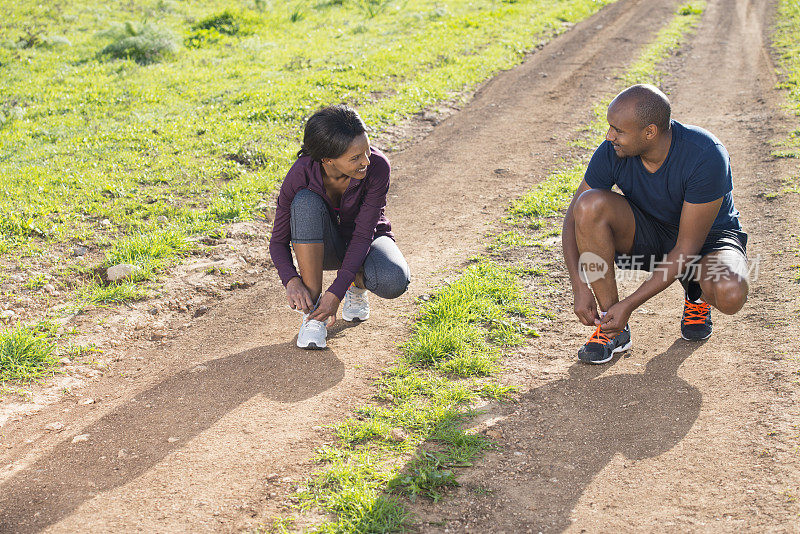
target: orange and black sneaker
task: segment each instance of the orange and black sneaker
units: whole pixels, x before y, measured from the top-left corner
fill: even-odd
[[[712,322],[710,316],[710,306],[705,302],[701,300],[692,301],[685,299],[683,314],[681,322],[681,334],[682,338],[690,341],[698,341],[707,339],[712,333]]]
[[[588,341],[578,352],[578,357],[580,361],[593,364],[601,364],[610,361],[615,353],[628,350],[632,346],[630,329],[627,324],[622,332],[613,338],[609,338],[609,336],[602,332],[599,325]]]

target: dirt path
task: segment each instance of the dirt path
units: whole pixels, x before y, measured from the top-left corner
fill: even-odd
[[[413,271],[413,290],[394,303],[376,302],[368,325],[335,327],[327,352],[309,353],[293,348],[297,317],[284,306],[282,289],[274,276],[215,308],[173,340],[156,348],[133,345],[107,376],[81,393],[103,401],[85,407],[66,400],[4,427],[0,466],[0,532],[232,531],[253,525],[275,513],[293,484],[307,474],[314,447],[326,438],[319,426],[341,419],[371,395],[370,380],[393,356],[395,344],[405,338],[413,301],[481,248],[486,225],[499,220],[508,201],[548,175],[575,126],[588,121],[591,104],[612,90],[618,73],[674,11],[676,1],[621,0],[544,47],[519,68],[502,74],[483,87],[470,105],[438,126],[426,139],[391,157],[394,168],[389,213]],[[716,318],[714,340],[699,346],[676,341],[681,299],[674,287],[652,303],[653,315],[637,314],[633,333],[641,332],[631,356],[603,368],[576,366],[572,355],[587,333],[573,324],[564,299],[561,325],[513,363],[531,388],[519,405],[498,412],[504,452],[489,454],[479,468],[464,473],[465,486],[436,510],[418,509],[420,516],[448,526],[425,525],[422,530],[519,531],[522,524],[538,530],[639,528],[716,529],[721,524],[732,530],[763,525],[790,531],[798,506],[788,498],[799,490],[795,455],[797,410],[790,378],[797,324],[786,319],[796,312],[797,286],[790,284],[792,257],[773,254],[787,248],[792,197],[768,203],[757,192],[777,189],[789,166],[771,159],[765,141],[785,133],[762,34],[768,11],[766,1],[711,2],[690,54],[670,81],[677,118],[709,128],[726,143],[734,162],[737,203],[751,237],[750,254],[765,258],[749,304],[736,318]],[[64,432],[49,435],[41,429],[52,420],[65,421]],[[491,493],[471,491],[478,485]]]

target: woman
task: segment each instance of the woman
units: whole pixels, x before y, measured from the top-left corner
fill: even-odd
[[[336,105],[319,110],[306,123],[302,147],[280,190],[270,244],[270,255],[284,285],[289,306],[304,313],[297,341],[298,348],[326,348],[327,328],[335,319],[340,302],[344,299],[342,317],[348,321],[364,321],[370,316],[366,290],[384,298],[396,298],[405,292],[409,283],[409,267],[394,241],[390,223],[384,214],[391,167],[384,153],[370,146],[365,125],[355,110],[345,105]],[[323,270],[339,270],[333,284],[322,294]],[[289,243],[294,250],[299,272],[294,268]]]

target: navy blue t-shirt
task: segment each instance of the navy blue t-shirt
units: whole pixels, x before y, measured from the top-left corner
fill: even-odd
[[[644,167],[639,156],[621,158],[616,155],[611,142],[605,140],[593,154],[584,178],[591,188],[609,190],[616,184],[628,200],[633,203],[645,213],[666,224],[678,226],[684,201],[695,204],[707,203],[722,198],[722,204],[711,229],[741,230],[737,211],[734,206],[732,195],[733,188],[729,154],[719,140],[709,132],[696,126],[685,125],[673,120],[671,124],[672,130],[672,140],[667,158],[655,173],[651,173]]]

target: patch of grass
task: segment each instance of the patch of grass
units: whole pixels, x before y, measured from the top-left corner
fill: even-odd
[[[131,278],[132,281],[150,280],[156,271],[169,263],[193,250],[197,246],[189,239],[187,231],[183,228],[167,228],[144,233],[135,234],[116,242],[107,253],[104,265],[108,267],[125,263],[138,266]]]
[[[540,228],[544,219],[561,215],[565,202],[568,203],[582,179],[585,171],[585,165],[581,163],[570,163],[562,162],[558,169],[536,187],[521,198],[513,202],[509,210],[509,215],[512,221],[524,218],[528,220],[528,225],[533,228]]]
[[[0,382],[13,380],[27,381],[54,373],[53,369],[57,363],[51,325],[43,324],[34,327],[20,326],[0,331]]]
[[[800,4],[791,0],[779,0],[778,5],[775,30],[773,36],[773,47],[775,51],[781,79],[778,87],[783,90],[786,96],[785,107],[796,116],[800,117],[800,36]],[[779,143],[780,147],[773,152],[773,157],[800,158],[800,130],[793,130],[788,138]],[[800,183],[800,174],[795,180]]]
[[[103,285],[97,282],[93,282],[79,289],[78,295],[85,302],[96,304],[119,304],[127,302],[132,302],[144,299],[148,296],[147,292],[140,286],[133,282],[128,282],[114,283],[107,285]]]
[[[158,26],[146,21],[139,24],[129,21],[122,24],[117,24],[101,33],[102,37],[110,38],[112,42],[107,45],[99,52],[99,56],[105,56],[116,59],[130,59],[141,65],[147,65],[158,62],[175,53],[178,48],[177,42],[170,32]]]

